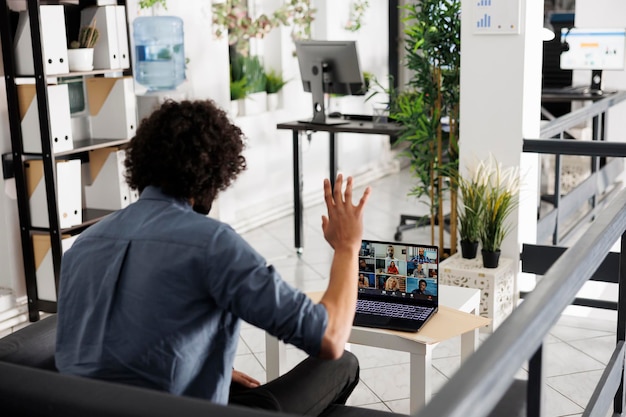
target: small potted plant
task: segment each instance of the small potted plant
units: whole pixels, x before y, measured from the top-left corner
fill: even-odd
[[[510,229],[511,225],[507,223],[507,219],[517,206],[520,180],[518,168],[511,168],[503,169],[491,156],[484,171],[485,175],[484,179],[486,186],[482,201],[482,226],[480,230],[480,240],[482,247],[483,267],[488,268],[498,268],[501,244]]]
[[[245,79],[241,79],[234,81],[230,81],[231,112],[231,116],[235,117],[239,115],[243,116],[245,114],[240,114],[239,105],[247,96],[247,84]]]
[[[287,82],[283,77],[282,74],[278,72],[273,69],[269,69],[266,74],[266,82],[267,104],[268,110],[272,111],[279,107],[279,98],[278,94],[282,89]]]
[[[243,56],[243,77],[245,78],[247,87],[247,95],[244,101],[245,110],[239,109],[247,115],[252,115],[261,113],[267,111],[266,74],[259,56]]]
[[[468,259],[475,259],[479,243],[480,233],[483,221],[483,202],[487,188],[487,182],[488,176],[485,165],[481,162],[477,167],[469,172],[469,178],[458,176],[458,189],[461,202],[457,207],[461,249],[462,257]]]
[[[88,26],[81,27],[79,32],[78,39],[70,43],[70,47],[68,50],[68,61],[70,71],[91,71],[93,68],[93,51],[99,37],[99,32],[96,26],[96,22],[94,18]]]

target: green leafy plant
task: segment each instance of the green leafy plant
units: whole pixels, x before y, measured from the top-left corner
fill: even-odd
[[[344,29],[353,32],[357,32],[362,26],[362,20],[364,15],[366,11],[369,6],[369,0],[352,0],[349,18],[347,22],[344,27]]]
[[[504,239],[511,228],[511,224],[507,222],[509,215],[514,211],[518,204],[518,197],[520,182],[518,167],[514,167],[503,169],[491,155],[482,172],[481,178],[478,181],[485,183],[485,192],[483,193],[482,204],[483,208],[482,223],[480,230],[480,240],[483,250],[493,252],[500,250],[501,244]]]
[[[273,69],[266,72],[266,93],[271,94],[278,93],[284,86],[287,82],[283,77],[281,73],[278,72]]]
[[[270,14],[262,14],[257,17],[251,16],[248,7],[248,0],[227,0],[219,3],[214,3],[212,7],[213,13],[213,26],[214,34],[218,39],[227,34],[229,44],[235,46],[238,52],[247,55],[249,47],[249,40],[253,38],[262,38],[275,28],[281,26],[292,26],[292,39],[310,38],[311,26],[316,10],[311,7],[311,0],[289,0]]]
[[[140,9],[146,9],[151,8],[155,6],[159,6],[164,8],[163,9],[167,10],[167,0],[139,0],[139,5]]]
[[[398,112],[398,107],[397,103],[400,92],[395,86],[393,75],[388,75],[388,81],[387,85],[383,85],[374,74],[368,72],[364,72],[365,90],[367,96],[365,101],[368,101],[382,94],[386,97],[386,101],[382,102],[387,105],[390,113],[390,116]],[[411,93],[408,90],[407,93]]]
[[[480,237],[481,228],[483,224],[483,202],[487,189],[487,182],[488,176],[485,165],[481,162],[476,168],[470,171],[468,179],[457,175],[458,183],[458,189],[461,201],[458,207],[459,234],[462,240],[474,243],[479,241]]]
[[[245,98],[248,94],[248,90],[247,81],[245,75],[245,58],[240,54],[234,54],[230,56],[230,90],[231,100],[236,100]]]
[[[458,170],[458,125],[460,78],[460,0],[423,0],[402,6],[405,38],[406,64],[413,75],[407,87],[414,102],[407,102],[406,98],[398,99],[398,108],[391,111],[391,117],[404,125],[401,140],[408,143],[411,168],[418,181],[410,193],[418,197],[425,195],[429,197],[430,211],[431,243],[435,244],[435,227],[439,226],[438,243],[443,254],[445,219],[442,202],[449,196],[450,204],[450,252],[456,253],[457,221],[457,189],[456,178],[448,174]],[[443,119],[449,120],[449,129],[444,129]]]
[[[230,94],[231,100],[236,100],[243,99],[248,96],[247,89],[246,79],[242,79],[240,80],[230,82]]]
[[[93,48],[96,44],[99,37],[99,32],[96,26],[96,21],[94,20],[87,26],[81,27],[78,36],[78,40],[70,42],[70,49],[87,48]]]
[[[264,68],[260,59],[258,56],[252,56],[250,57],[244,57],[244,74],[247,84],[249,93],[266,92],[267,77]]]

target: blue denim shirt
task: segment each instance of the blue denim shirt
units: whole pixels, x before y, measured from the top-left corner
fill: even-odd
[[[238,340],[240,318],[313,355],[318,354],[328,319],[324,305],[315,304],[306,296],[283,281],[275,270],[229,226],[194,212],[188,202],[169,197],[154,187],[147,187],[137,202],[105,218],[82,233],[63,257],[59,293],[56,362],[59,372],[102,379],[168,391],[174,394],[205,398],[221,404],[227,404],[233,364]]]

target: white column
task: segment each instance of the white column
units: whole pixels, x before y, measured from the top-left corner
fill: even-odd
[[[543,1],[519,0],[507,0],[507,2],[519,2],[519,32],[511,34],[496,33],[484,34],[477,30],[477,16],[484,16],[475,11],[477,0],[462,0],[461,51],[460,144],[460,167],[462,174],[472,162],[472,158],[485,159],[491,152],[504,167],[520,166],[523,178],[519,209],[511,215],[510,220],[514,226],[502,245],[502,256],[519,260],[520,242],[534,243],[536,239],[537,192],[538,158],[536,154],[522,154],[522,138],[538,138],[540,126],[540,102],[542,50],[541,30],[543,22]]]

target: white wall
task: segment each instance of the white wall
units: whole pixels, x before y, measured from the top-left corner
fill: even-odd
[[[220,196],[211,214],[243,230],[292,211],[292,183],[291,132],[275,130],[275,124],[310,116],[310,95],[303,92],[288,29],[273,31],[257,48],[263,51],[268,64],[277,69],[281,69],[290,81],[282,92],[284,107],[279,111],[234,119],[248,136],[248,146],[245,152],[249,168],[231,188]],[[211,19],[211,2],[203,0],[168,1],[168,10],[156,13],[176,15],[184,19],[185,53],[190,60],[187,71],[187,81],[178,88],[180,95],[192,99],[212,99],[226,109],[230,109],[229,86],[228,47],[226,40],[213,38]],[[348,17],[347,2],[333,2],[321,0],[314,3],[318,10],[314,31],[315,39],[357,39],[363,70],[372,72],[383,78],[387,73],[387,2],[371,1],[360,32],[356,34],[341,29]],[[357,176],[358,185],[386,174],[395,168],[387,136],[338,135],[338,167],[342,172]],[[12,287],[18,296],[25,294],[16,202],[0,192],[0,286]],[[310,143],[305,141],[303,156],[304,190],[305,204],[322,203],[322,179],[328,176],[328,142],[326,134],[315,133]],[[4,83],[0,88],[0,152],[5,153],[11,150]],[[363,103],[363,97],[347,97],[333,104],[335,108],[354,113],[371,113],[370,104]],[[138,0],[127,1],[132,40],[132,17],[151,13],[138,10]],[[146,90],[137,84],[137,92],[142,94]],[[1,181],[3,190],[7,182]],[[271,3],[263,1],[264,6]]]

